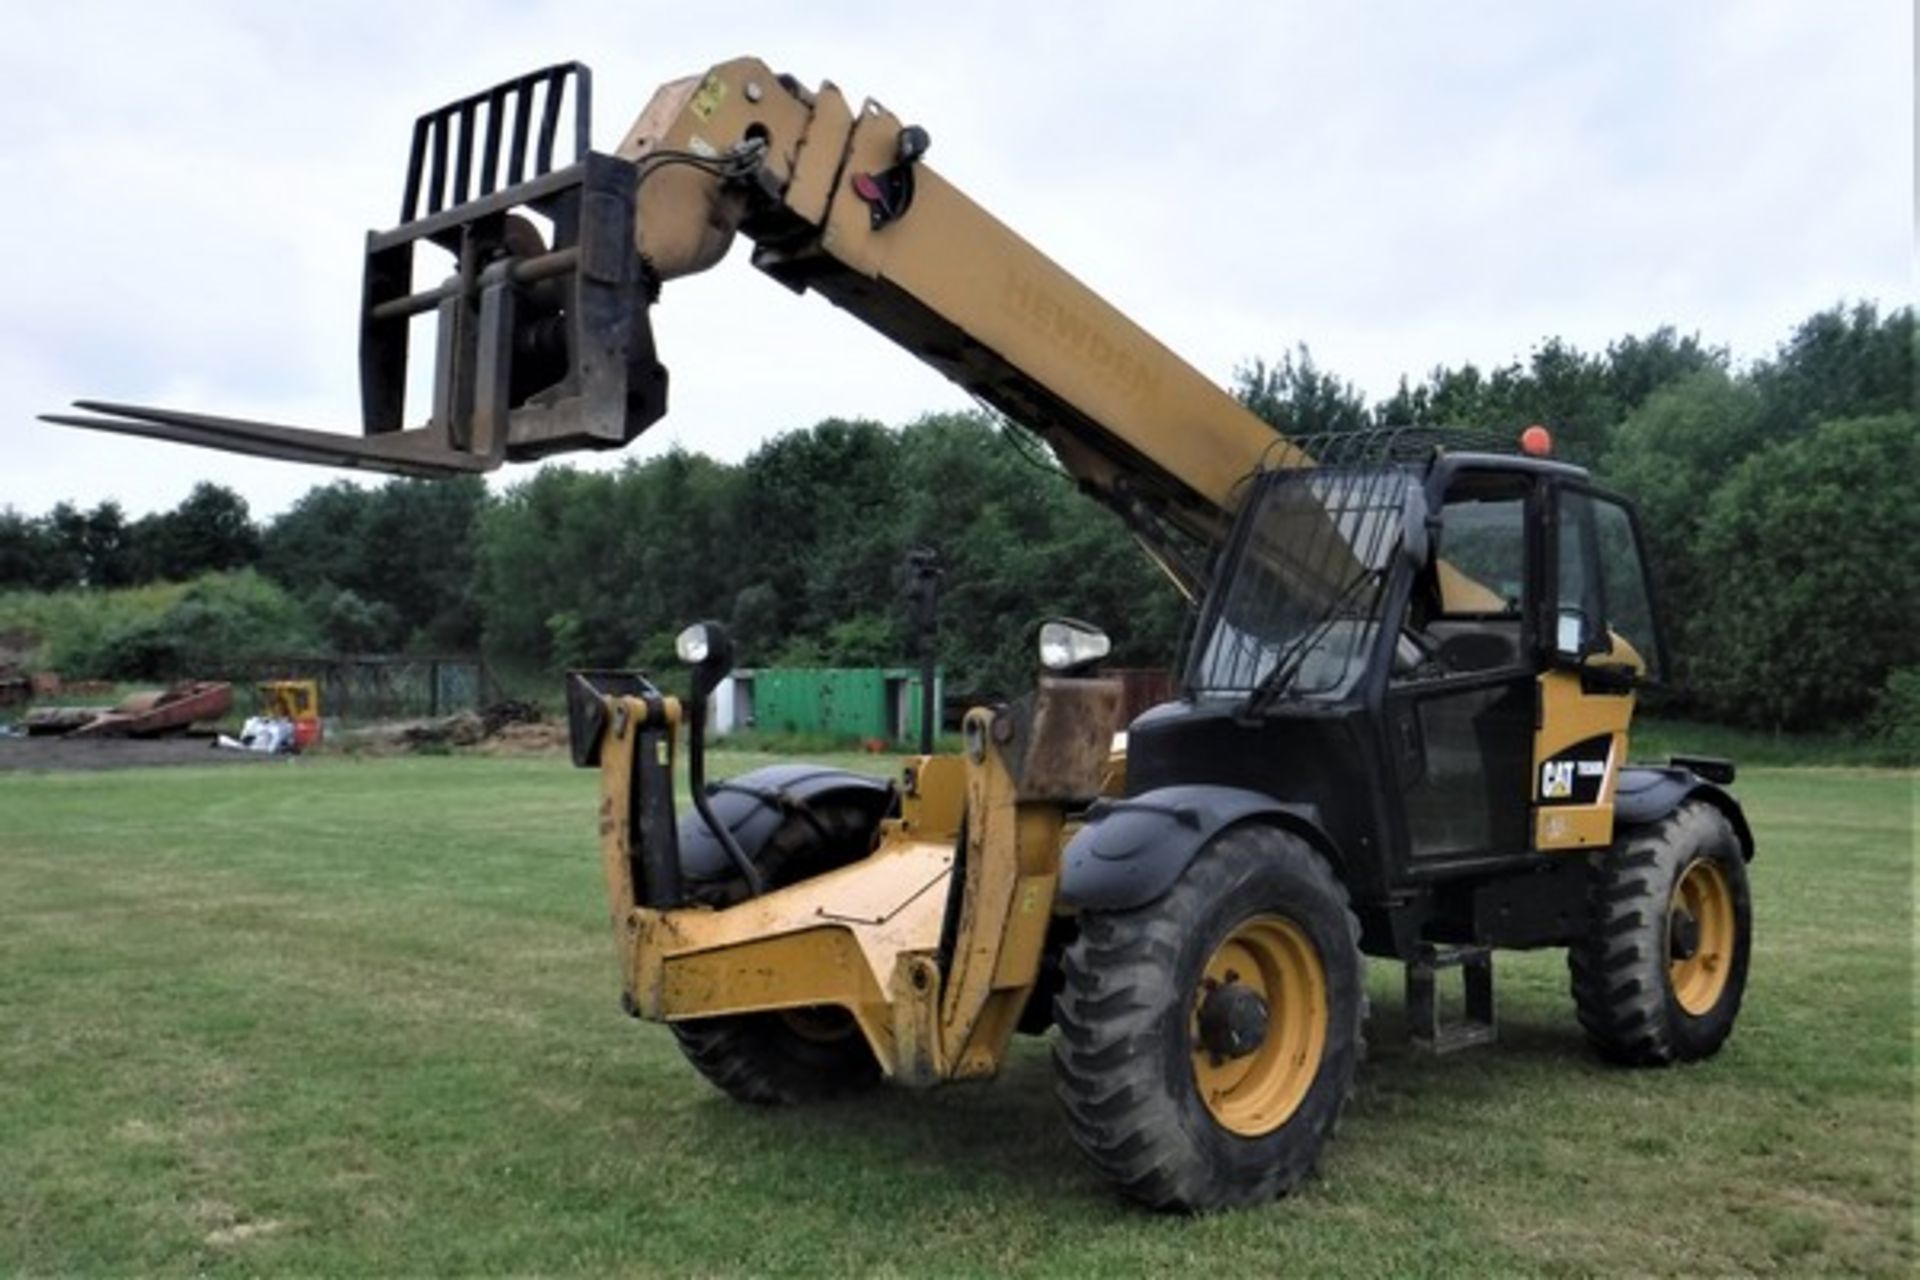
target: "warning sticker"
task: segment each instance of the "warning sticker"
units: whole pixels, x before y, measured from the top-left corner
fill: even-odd
[[[727,85],[716,75],[710,74],[705,79],[691,101],[690,110],[703,120],[709,120],[723,102],[727,92]]]

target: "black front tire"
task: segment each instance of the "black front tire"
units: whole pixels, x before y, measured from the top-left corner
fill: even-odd
[[[870,1090],[883,1078],[877,1059],[850,1014],[842,1009],[824,1008],[732,1015],[670,1024],[685,1057],[710,1083],[738,1101],[765,1106],[806,1104]],[[879,816],[856,800],[818,803],[807,814],[791,813],[758,852],[756,860],[771,889],[858,861],[872,850]],[[745,886],[728,884],[719,900],[736,901],[745,897]]]
[[[1629,830],[1613,848],[1593,856],[1587,935],[1569,949],[1571,989],[1580,1023],[1597,1050],[1609,1060],[1628,1066],[1659,1066],[1703,1059],[1717,1053],[1731,1034],[1744,998],[1751,948],[1751,901],[1746,862],[1739,840],[1725,815],[1712,803],[1692,799],[1662,820]],[[1694,865],[1703,863],[1720,877],[1732,911],[1732,946],[1723,983],[1710,1006],[1689,1011],[1676,991],[1670,967],[1675,957],[1673,907],[1676,888]]]
[[[1300,837],[1257,824],[1231,829],[1199,854],[1165,896],[1131,911],[1083,913],[1079,935],[1063,957],[1064,986],[1055,1009],[1057,1089],[1072,1135],[1097,1170],[1129,1199],[1163,1211],[1202,1211],[1271,1200],[1290,1191],[1313,1170],[1349,1096],[1362,1045],[1365,1001],[1358,926],[1344,889],[1323,857]],[[1246,923],[1260,917],[1284,919],[1312,942],[1324,984],[1325,1036],[1311,1085],[1277,1128],[1251,1135],[1230,1130],[1209,1107],[1197,1080],[1193,1018],[1209,958]]]
[[[683,1054],[708,1081],[737,1101],[760,1106],[802,1105],[862,1092],[877,1086],[882,1077],[877,1060],[850,1016],[839,1010],[804,1010],[791,1015],[778,1012],[738,1015],[671,1024]],[[835,1034],[822,1034],[818,1026],[829,1020],[845,1019]]]

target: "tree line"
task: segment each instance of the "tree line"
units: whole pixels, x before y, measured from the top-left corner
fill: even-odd
[[[484,650],[496,664],[531,672],[578,666],[670,667],[672,635],[696,617],[731,623],[746,664],[864,665],[907,661],[911,635],[901,604],[901,561],[910,547],[933,546],[944,560],[939,655],[956,692],[997,693],[1021,688],[1031,671],[1032,629],[1044,615],[1072,614],[1108,628],[1122,664],[1171,664],[1187,617],[1182,602],[1113,516],[1079,492],[1030,435],[981,414],[934,415],[899,429],[839,419],[775,437],[737,465],[681,451],[601,472],[550,466],[492,496],[479,480],[321,485],[263,524],[231,490],[203,483],[176,509],[129,522],[112,502],[85,512],[64,503],[38,518],[0,510],[0,589],[96,589],[249,569],[286,598],[314,646],[346,652]],[[1239,370],[1233,389],[1255,413],[1290,435],[1433,422],[1511,435],[1537,421],[1554,431],[1557,451],[1639,502],[1676,663],[1677,709],[1728,722],[1779,728],[1846,727],[1920,697],[1920,481],[1916,481],[1913,312],[1861,304],[1824,310],[1800,324],[1771,357],[1738,368],[1727,351],[1667,327],[1590,352],[1555,338],[1502,367],[1439,367],[1376,404],[1301,348]],[[289,609],[276,605],[276,635],[285,643]],[[111,644],[89,661],[127,661]],[[259,584],[236,596],[264,600]]]

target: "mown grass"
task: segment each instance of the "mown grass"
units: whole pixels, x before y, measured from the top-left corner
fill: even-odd
[[[544,757],[310,761],[262,768],[0,777],[0,1273],[477,1272],[1117,1274],[1859,1273],[1912,1274],[1914,774],[1862,771],[1749,771],[1740,784],[1763,848],[1754,869],[1758,946],[1747,1012],[1726,1053],[1706,1065],[1642,1074],[1603,1068],[1581,1046],[1557,953],[1501,958],[1502,1044],[1437,1062],[1413,1057],[1403,1043],[1396,972],[1374,965],[1374,1050],[1322,1178],[1281,1206],[1193,1220],[1153,1217],[1118,1206],[1079,1162],[1054,1112],[1044,1045],[1024,1041],[1000,1083],[771,1114],[730,1105],[691,1074],[665,1031],[621,1017],[593,843],[593,775]]]
[[[1631,739],[1632,759],[1657,762],[1676,752],[1730,758],[1743,767],[1865,766],[1874,767],[1912,766],[1917,763],[1909,749],[1889,738],[1866,733],[1779,733],[1693,721],[1636,716]]]

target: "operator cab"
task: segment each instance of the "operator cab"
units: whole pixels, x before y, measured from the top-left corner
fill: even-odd
[[[1420,886],[1512,873],[1564,851],[1608,845],[1635,689],[1663,666],[1641,541],[1630,506],[1593,486],[1584,469],[1540,458],[1428,448],[1422,458],[1395,457],[1390,444],[1352,463],[1335,449],[1307,447],[1322,465],[1267,472],[1254,481],[1212,578],[1186,662],[1183,699],[1145,713],[1129,730],[1128,791],[1134,795],[1181,782],[1247,787],[1292,807],[1333,842],[1356,900],[1402,898]]]

